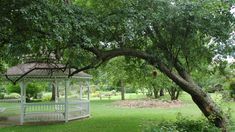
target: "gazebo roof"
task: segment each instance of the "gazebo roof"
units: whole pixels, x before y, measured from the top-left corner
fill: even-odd
[[[6,73],[4,75],[13,80],[18,77],[25,76],[22,78],[34,78],[32,79],[41,78],[49,79],[52,78],[68,78],[69,74],[70,73],[76,70],[73,68],[66,68],[66,66],[62,64],[45,63],[33,62],[34,63],[29,63],[21,64],[14,66],[8,69]],[[71,77],[74,78],[84,78],[88,79],[92,78],[92,76],[84,72],[80,72]]]

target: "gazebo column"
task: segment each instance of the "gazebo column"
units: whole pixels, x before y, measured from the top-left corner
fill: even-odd
[[[89,81],[86,81],[87,87],[88,92],[87,99],[90,100],[90,86]]]
[[[90,80],[86,81],[87,87],[87,91],[88,89],[87,93],[88,93],[87,97],[88,101],[88,107],[87,105],[88,109],[88,113],[90,116],[90,85],[89,81]]]
[[[58,103],[58,82],[59,81],[55,80],[55,85],[54,83],[55,87],[55,102]]]
[[[23,80],[21,83],[20,81],[21,95],[21,110],[20,121],[20,125],[23,125],[24,121],[25,110],[26,96],[26,84]]]
[[[70,84],[70,80],[66,80],[65,83],[65,122],[68,122],[68,97],[67,99],[68,89]]]
[[[80,83],[80,92],[79,99],[82,100],[82,89],[83,91],[82,83]]]

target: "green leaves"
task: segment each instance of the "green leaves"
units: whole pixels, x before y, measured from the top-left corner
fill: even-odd
[[[231,41],[226,41],[229,37],[234,25],[234,18],[230,12],[232,0],[227,2],[206,0],[202,1],[197,0],[189,1],[180,0],[176,1],[152,0],[116,0],[112,1],[94,0],[86,0],[88,1],[79,0],[73,1],[73,4],[67,4],[62,1],[57,1],[37,0],[31,1],[23,0],[15,1],[11,0],[7,1],[2,0],[0,13],[1,17],[0,22],[0,45],[6,45],[2,50],[9,53],[1,53],[6,58],[10,58],[17,61],[24,56],[40,56],[37,58],[47,58],[52,54],[56,54],[58,60],[64,63],[68,63],[73,66],[79,65],[80,66],[87,64],[89,61],[94,60],[94,55],[83,49],[83,47],[94,47],[103,50],[107,50],[119,48],[130,48],[147,52],[154,56],[161,59],[168,66],[172,68],[176,60],[180,61],[184,67],[188,67],[189,72],[201,64],[199,63],[209,63],[220,47],[222,53],[232,51]],[[207,45],[212,39],[215,44]]]

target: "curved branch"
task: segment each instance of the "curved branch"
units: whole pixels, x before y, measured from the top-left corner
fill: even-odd
[[[99,67],[103,62],[100,62],[96,63],[92,63],[84,67],[78,69],[77,67],[76,70],[71,73],[69,73],[68,77],[72,77],[74,75],[82,71],[83,71],[95,68]]]

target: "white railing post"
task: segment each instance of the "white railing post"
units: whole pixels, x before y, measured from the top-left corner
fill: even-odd
[[[24,105],[26,101],[25,100],[25,96],[26,92],[25,87],[25,83],[23,80],[21,83],[20,81],[21,95],[21,112],[20,121],[20,125],[23,125],[24,121],[24,115],[25,113],[24,109]]]
[[[79,99],[82,100],[82,92],[83,88],[82,87],[82,83],[80,82],[79,86],[80,84],[80,94]]]
[[[87,83],[88,97],[87,96],[88,100],[88,105],[87,103],[88,107],[87,105],[88,109],[87,111],[90,116],[90,87],[89,80],[85,83]]]
[[[68,101],[67,94],[70,82],[71,81],[67,80],[65,82],[65,122],[68,122]]]
[[[57,104],[58,100],[58,81],[56,79],[54,84],[55,86],[54,85],[55,88],[55,101]]]

